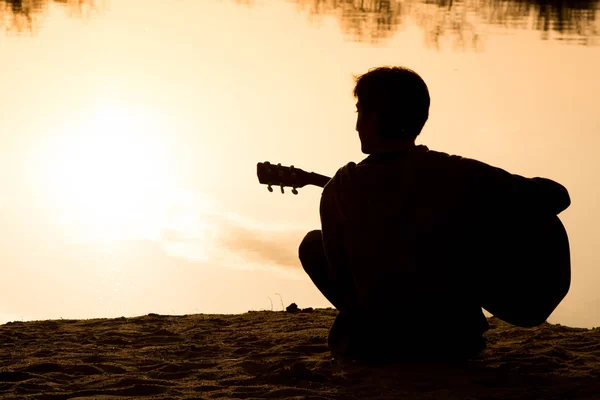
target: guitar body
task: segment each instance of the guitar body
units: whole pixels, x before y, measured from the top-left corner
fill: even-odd
[[[557,216],[524,215],[499,215],[481,219],[473,233],[472,248],[469,263],[477,282],[477,293],[482,307],[495,316],[511,324],[523,327],[537,326],[545,321],[564,298],[569,291],[571,279],[570,252],[567,234],[563,225]]]

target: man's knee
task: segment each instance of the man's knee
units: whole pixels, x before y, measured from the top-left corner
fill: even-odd
[[[323,247],[322,234],[321,230],[314,230],[307,233],[304,238],[300,244],[298,252],[299,258],[302,264],[306,270],[306,266],[312,263],[313,260],[318,259],[324,257],[324,251]]]

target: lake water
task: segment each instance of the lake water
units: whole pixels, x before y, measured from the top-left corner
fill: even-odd
[[[599,281],[600,201],[600,10],[599,1],[422,1],[264,0],[96,1],[0,0],[0,263],[0,320],[129,316],[150,313],[233,313],[265,309],[279,310],[293,301],[301,307],[330,306],[300,269],[296,247],[307,230],[318,227],[319,188],[305,187],[298,196],[269,192],[256,180],[256,162],[269,161],[330,175],[346,162],[363,159],[354,126],[353,76],[380,65],[403,65],[415,70],[427,81],[432,99],[429,121],[417,142],[441,151],[475,158],[525,176],[546,176],[568,187],[573,205],[560,216],[570,236],[573,271],[571,292],[549,320],[572,326],[600,326],[600,295],[595,284]]]

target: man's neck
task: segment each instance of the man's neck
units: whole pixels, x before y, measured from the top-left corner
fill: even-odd
[[[385,154],[414,149],[416,146],[414,141],[396,141],[394,142],[381,142],[371,150],[368,154],[372,155]]]

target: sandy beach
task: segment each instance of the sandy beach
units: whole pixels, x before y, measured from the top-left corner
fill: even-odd
[[[573,328],[547,323],[535,328],[525,329],[514,327],[494,318],[489,319],[492,329],[487,332],[488,347],[479,358],[453,365],[408,363],[380,366],[333,358],[326,345],[326,334],[337,312],[331,308],[296,313],[264,311],[233,315],[215,315],[199,314],[182,316],[150,315],[131,318],[13,322],[0,326],[0,399],[115,399],[125,398],[166,399],[260,398],[291,399],[600,399],[600,329]]]

